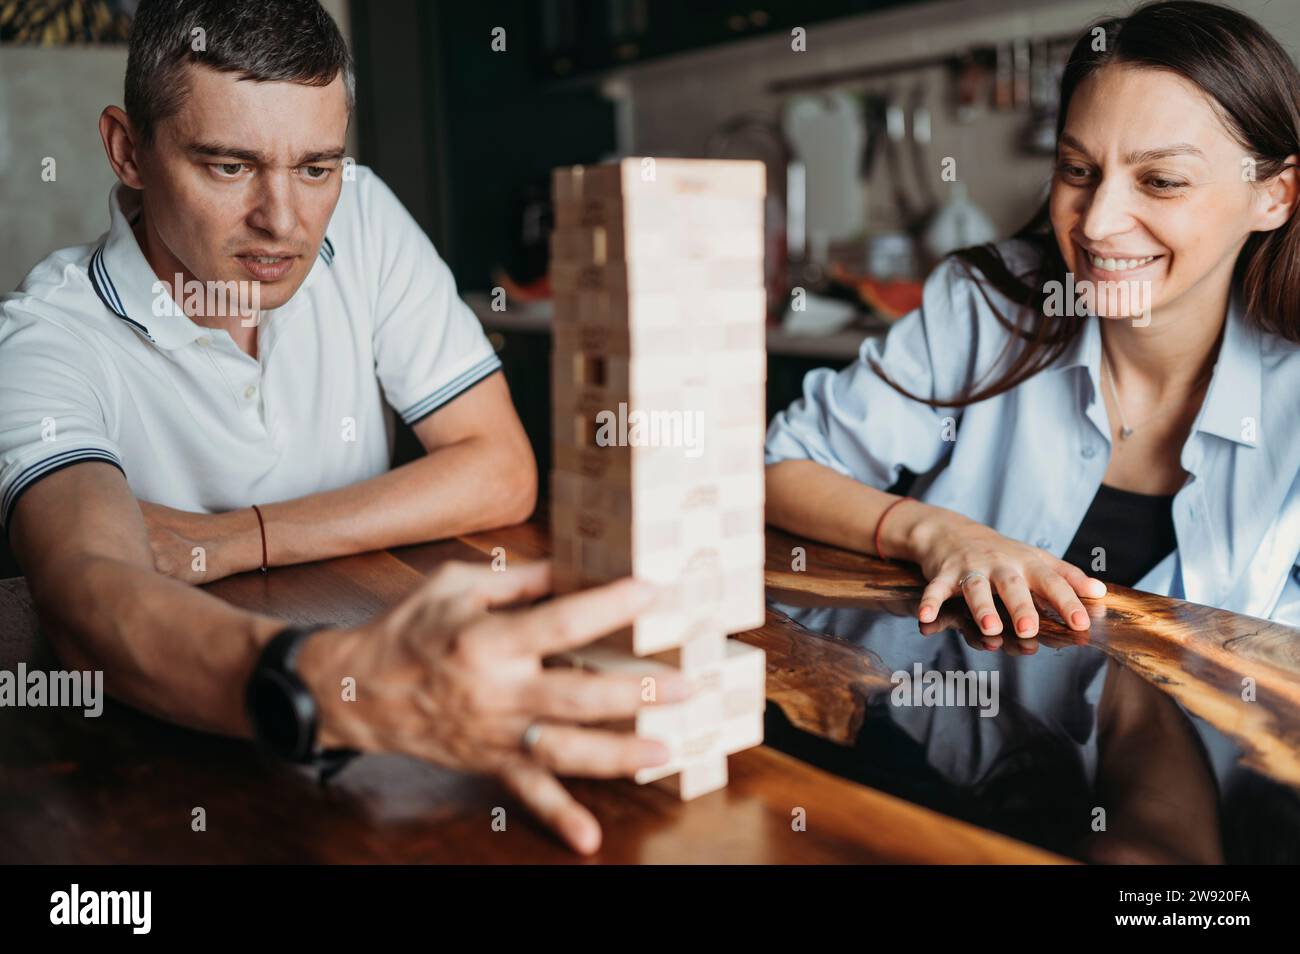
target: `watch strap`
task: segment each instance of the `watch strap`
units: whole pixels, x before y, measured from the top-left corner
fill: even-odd
[[[303,704],[299,710],[301,717],[307,720],[300,735],[300,743],[296,751],[275,753],[295,763],[314,766],[331,775],[349,760],[354,751],[349,749],[318,750],[317,743],[319,705],[297,671],[296,662],[301,647],[310,636],[326,628],[328,624],[291,625],[280,631],[263,647],[249,685],[248,702],[251,718],[256,718],[253,708],[253,687],[264,673],[275,673],[280,680],[289,684]]]

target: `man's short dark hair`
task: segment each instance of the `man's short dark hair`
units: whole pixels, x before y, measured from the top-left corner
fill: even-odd
[[[288,81],[314,86],[326,86],[342,73],[350,113],[354,103],[354,77],[352,60],[337,25],[316,0],[141,0],[132,25],[125,82],[125,109],[136,131],[146,143],[152,140],[156,123],[176,113],[189,91],[183,79],[187,64],[196,64],[254,81]]]

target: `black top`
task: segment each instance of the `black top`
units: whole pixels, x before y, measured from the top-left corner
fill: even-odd
[[[1177,546],[1172,513],[1173,495],[1148,495],[1117,489],[1102,483],[1063,559],[1092,576],[1107,582],[1132,586],[1171,552]],[[1094,548],[1102,548],[1103,554],[1094,554]],[[1100,560],[1104,554],[1104,569]]]

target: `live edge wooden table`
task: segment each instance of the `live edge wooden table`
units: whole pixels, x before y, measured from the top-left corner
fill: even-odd
[[[603,848],[589,860],[569,852],[492,779],[470,776],[397,756],[365,755],[323,786],[309,773],[261,758],[250,743],[185,730],[108,701],[100,718],[85,718],[80,710],[0,708],[0,862],[9,863],[906,863],[1053,863],[1058,856],[833,775],[765,746],[731,756],[728,788],[684,804],[656,787],[621,781],[567,780],[571,791],[596,814],[604,830]],[[1247,744],[1257,767],[1287,782],[1300,777],[1300,632],[1253,619],[1116,588],[1090,637],[1107,652]],[[511,561],[546,557],[549,547],[544,521],[432,544],[229,578],[208,588],[232,603],[296,622],[360,623],[406,596],[436,566],[449,558],[483,562],[500,546]],[[850,645],[801,629],[770,613],[767,625],[740,637],[768,653],[768,698],[795,727],[847,744],[861,722],[866,698],[888,679]],[[922,581],[909,569],[799,540],[768,529],[768,588],[835,601],[916,599]],[[22,579],[0,581],[0,670],[61,668],[41,634]],[[1259,678],[1260,704],[1242,711],[1231,700],[1244,672]],[[792,573],[789,554],[796,544],[806,547],[808,569]],[[1072,639],[1060,624],[1044,619],[1044,641]],[[192,831],[195,808],[203,808],[207,830]]]

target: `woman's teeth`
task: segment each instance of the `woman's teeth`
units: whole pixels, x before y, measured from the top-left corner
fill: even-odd
[[[1138,268],[1150,263],[1159,256],[1149,256],[1137,259],[1126,259],[1104,258],[1094,255],[1090,257],[1093,267],[1110,271],[1120,271]]]
[[[280,257],[255,257],[254,261],[264,264],[275,264],[282,260]]]

